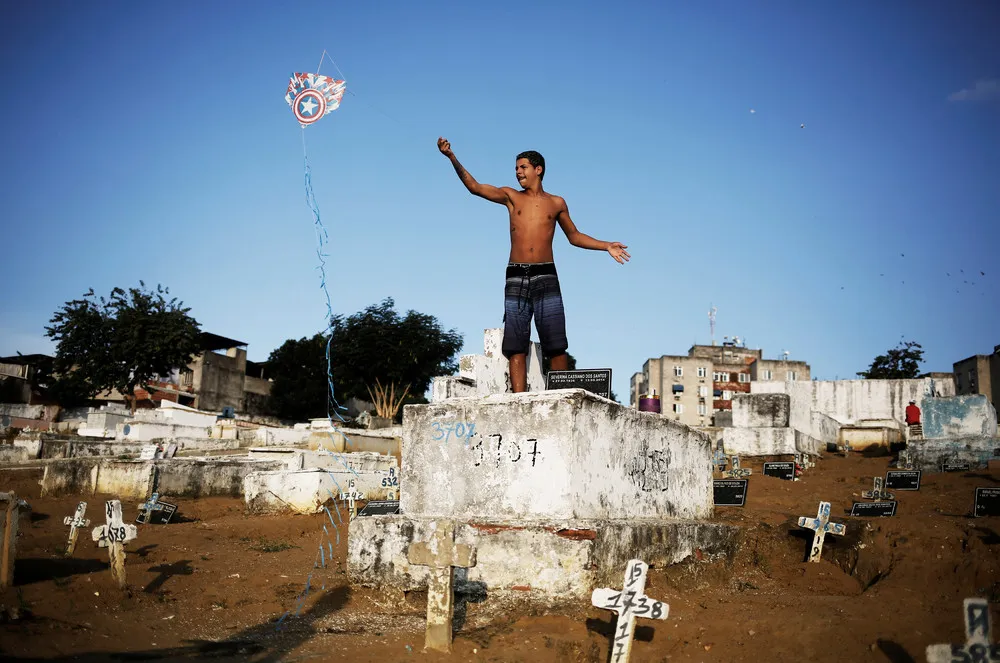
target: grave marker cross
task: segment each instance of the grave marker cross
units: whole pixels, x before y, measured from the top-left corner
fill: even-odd
[[[99,547],[109,547],[109,558],[113,577],[119,586],[124,588],[126,584],[124,544],[137,538],[137,527],[133,524],[123,523],[121,503],[119,500],[111,500],[106,502],[106,524],[95,528],[92,532],[92,539],[98,543]]]
[[[866,499],[871,499],[877,501],[886,501],[894,499],[894,495],[884,490],[883,478],[879,476],[874,478],[873,487],[873,491],[862,491],[862,497]]]
[[[364,499],[364,493],[355,489],[355,479],[350,479],[348,487],[348,491],[341,491],[340,495],[340,499],[348,501],[349,509],[349,521],[352,521],[356,518],[357,514],[356,500]]]
[[[798,521],[799,527],[810,529],[815,531],[808,562],[820,562],[823,544],[826,533],[842,536],[846,534],[846,526],[842,524],[830,523],[829,518],[831,510],[830,502],[820,502],[816,518],[800,517]]]
[[[955,661],[965,661],[985,663],[1000,660],[1000,645],[991,645],[991,628],[988,600],[979,598],[968,598],[963,601],[966,641],[964,645],[950,644],[929,645],[926,649],[927,663],[951,663]]]
[[[151,519],[153,512],[165,509],[162,505],[158,503],[159,497],[158,493],[154,492],[150,498],[144,503],[139,505],[139,515],[136,521],[147,525]]]
[[[664,620],[668,617],[669,605],[650,599],[644,593],[648,565],[636,558],[627,563],[622,591],[604,588],[595,589],[592,594],[592,604],[597,607],[614,611],[618,615],[616,625],[612,656],[612,663],[628,663],[632,644],[636,618],[641,617]]]
[[[716,470],[721,472],[726,470],[727,458],[724,451],[720,446],[716,450],[712,460],[712,463]]]
[[[724,473],[724,477],[732,479],[744,479],[752,474],[752,470],[743,468],[741,467],[739,457],[735,455],[731,457],[731,469]]]
[[[84,518],[87,507],[87,502],[79,502],[76,509],[74,516],[68,516],[64,518],[64,524],[70,526],[70,532],[65,554],[68,557],[73,555],[77,541],[79,530],[88,526],[91,523],[89,519]]]
[[[428,603],[425,648],[443,652],[450,652],[452,639],[452,623],[454,612],[453,567],[469,568],[476,566],[476,550],[471,545],[454,543],[454,523],[450,521],[433,521],[430,526],[434,529],[430,542],[413,542],[408,549],[408,559],[411,564],[430,567],[428,582]]]

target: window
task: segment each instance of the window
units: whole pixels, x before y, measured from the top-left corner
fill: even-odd
[[[705,403],[699,403],[698,406],[698,414],[704,417],[707,413],[707,407]]]
[[[702,378],[706,377],[707,373],[707,369],[704,367],[698,367],[697,370],[697,377]]]
[[[674,365],[676,366],[673,367],[675,377],[682,377],[683,375],[683,367]]]
[[[183,371],[180,376],[180,382],[181,386],[193,386],[193,372],[189,371]]]
[[[771,380],[772,378],[772,371],[769,369],[765,369],[761,371],[763,381],[764,380]]]
[[[683,412],[683,404],[679,403],[674,403],[673,406],[673,412],[677,414],[682,414]]]
[[[738,382],[741,383],[747,383],[751,381],[750,378],[750,374],[742,372],[738,374]]]
[[[672,386],[672,392],[676,394],[684,391],[684,385],[680,384],[675,384],[673,385]]]
[[[722,399],[725,400],[732,400],[733,394],[733,392],[729,390],[723,390],[722,395]]]
[[[797,373],[794,371],[788,371],[787,374],[787,380],[793,381],[797,380]]]
[[[701,398],[707,398],[708,394],[708,387],[704,385],[698,387],[698,396]]]

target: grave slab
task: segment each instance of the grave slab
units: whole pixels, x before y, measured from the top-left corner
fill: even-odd
[[[804,451],[811,451],[807,449],[801,450],[797,447],[796,432],[791,428],[777,428],[758,427],[754,428],[724,428],[722,435],[722,441],[724,449],[727,454],[749,457],[789,455]]]
[[[414,517],[521,519],[616,518],[626,513],[633,517],[704,518],[712,514],[711,450],[709,436],[655,414],[639,412],[580,389],[456,399],[428,405],[405,406],[401,478],[401,511]]]
[[[255,513],[276,513],[280,512],[313,513],[322,510],[323,505],[346,490],[348,485],[353,481],[360,500],[391,500],[399,491],[398,472],[395,458],[391,456],[380,456],[391,461],[380,462],[386,469],[368,468],[346,469],[343,465],[292,471],[286,470],[248,473],[243,482],[243,495],[249,510]],[[342,454],[346,458],[353,454]]]
[[[940,472],[943,465],[948,464],[956,465],[967,464],[972,468],[984,468],[990,460],[1000,459],[997,453],[1000,448],[1000,438],[979,436],[970,437],[912,440],[907,444],[906,459],[912,468],[930,472]]]
[[[492,592],[514,591],[525,594],[528,600],[586,599],[595,587],[620,580],[621,571],[631,559],[640,557],[653,566],[662,567],[692,558],[714,559],[733,555],[740,532],[737,526],[699,521],[644,519],[536,521],[512,521],[478,519],[455,524],[455,542],[476,546],[478,564],[469,570],[457,589],[482,583]],[[409,564],[406,552],[410,544],[432,537],[434,517],[417,518],[398,514],[358,518],[350,523],[348,542],[348,575],[351,582],[367,586],[413,591],[427,585],[426,568]]]

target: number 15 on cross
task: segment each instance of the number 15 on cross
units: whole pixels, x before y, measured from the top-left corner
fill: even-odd
[[[636,618],[640,617],[664,620],[668,617],[669,605],[651,599],[644,594],[648,565],[640,560],[635,559],[628,561],[622,591],[603,588],[595,589],[592,594],[592,604],[597,607],[614,611],[618,614],[612,654],[612,663],[628,663],[631,650]]]

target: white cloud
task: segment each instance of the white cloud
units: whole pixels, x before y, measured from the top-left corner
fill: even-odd
[[[965,88],[948,96],[948,101],[980,101],[997,97],[1000,97],[1000,79],[982,79],[976,82],[972,88]]]

